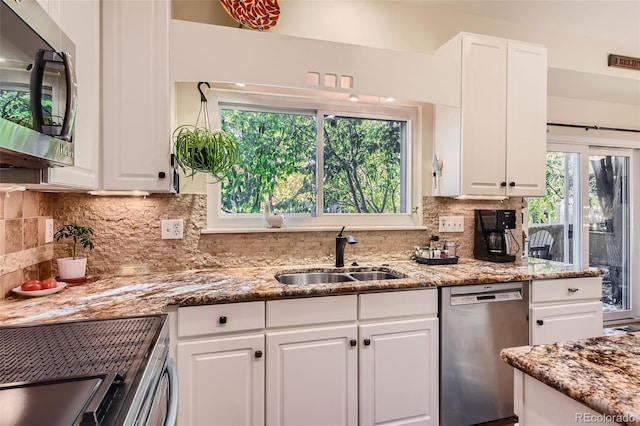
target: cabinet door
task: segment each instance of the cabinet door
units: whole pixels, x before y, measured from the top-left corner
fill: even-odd
[[[357,329],[356,325],[310,328],[266,333],[267,357],[266,396],[266,424],[271,426],[290,425],[294,426],[315,425],[357,425],[357,419]]]
[[[530,344],[544,344],[600,336],[603,328],[602,302],[581,303],[535,307],[530,308]]]
[[[462,69],[461,128],[462,148],[461,152],[462,168],[461,190],[463,194],[474,195],[504,195],[505,189],[502,185],[505,179],[506,103],[507,41],[497,38],[466,35],[463,37],[462,58]]]
[[[103,149],[103,177],[102,188],[108,190],[145,190],[159,192],[169,192],[171,183],[170,154],[171,141],[170,128],[170,100],[168,40],[168,29],[170,13],[170,0],[103,0],[102,5],[103,43]]]
[[[99,156],[100,122],[100,0],[65,0],[63,1],[49,1],[49,8],[54,8],[59,15],[57,21],[65,33],[74,43],[76,48],[75,61],[75,69],[78,87],[78,101],[76,121],[73,138],[74,148],[74,167],[54,167],[49,170],[48,184],[87,189],[96,189],[99,185]]]
[[[438,322],[437,318],[367,324],[360,327],[360,425],[380,425],[384,424],[403,425],[438,425],[438,379]]]
[[[546,141],[547,99],[547,51],[545,47],[508,42],[507,108],[506,161],[507,196],[544,196],[546,192]]]
[[[179,413],[178,424],[186,426],[197,425],[217,426],[264,425],[264,334],[233,336],[215,339],[184,342],[177,342],[177,363],[179,386]]]

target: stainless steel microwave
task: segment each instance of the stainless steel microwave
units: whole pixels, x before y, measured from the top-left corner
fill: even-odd
[[[0,170],[19,168],[42,169],[54,166],[66,166],[73,165],[74,144],[73,135],[77,101],[77,87],[74,68],[75,46],[71,41],[35,0],[0,0]]]

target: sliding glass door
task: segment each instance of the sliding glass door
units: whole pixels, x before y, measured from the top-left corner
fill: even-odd
[[[628,153],[602,149],[590,149],[589,161],[588,191],[589,215],[588,239],[589,243],[589,266],[600,267],[606,271],[603,277],[603,307],[605,313],[622,313],[631,310],[630,249],[631,230],[630,225],[630,157]]]
[[[561,262],[601,268],[605,271],[603,278],[603,306],[606,320],[626,318],[638,314],[638,308],[634,306],[632,269],[631,184],[633,151],[628,149],[592,147],[586,145],[553,144],[549,143],[547,157],[547,193],[545,197],[528,198],[528,236],[530,257],[539,257]]]

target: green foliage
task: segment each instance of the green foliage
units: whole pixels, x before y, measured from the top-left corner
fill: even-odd
[[[222,109],[222,129],[231,133],[237,138],[239,146],[239,161],[221,183],[222,201],[222,211],[234,213],[256,213],[260,211],[260,203],[268,196],[274,211],[293,213],[314,213],[316,209],[316,154],[317,124],[315,113],[285,113]],[[324,171],[323,192],[325,212],[360,213],[400,212],[400,178],[401,168],[400,151],[402,122],[330,116],[324,120]]]
[[[0,93],[0,117],[21,125],[25,127],[32,128],[32,118],[30,110],[30,102],[29,93],[20,91],[10,90],[2,90]]]
[[[236,213],[260,213],[260,205],[266,196],[271,197],[270,202],[274,211],[312,213],[315,209],[315,169],[316,165],[315,146],[316,119],[313,115],[247,111],[225,109],[221,111],[222,129],[234,135],[238,141],[239,158],[237,163],[221,183],[222,201],[222,211]]]
[[[381,213],[385,212],[396,213],[400,211],[400,183],[401,161],[400,154],[402,126],[401,122],[394,121],[341,117],[325,119],[324,134],[324,211],[346,213]]]
[[[176,161],[188,178],[199,172],[208,173],[220,182],[233,166],[237,160],[238,154],[236,139],[228,133],[220,130],[212,131],[206,128],[189,125],[183,125],[175,129],[173,135]]]
[[[76,259],[76,247],[78,243],[85,249],[94,250],[94,244],[91,238],[94,234],[94,230],[88,226],[83,226],[76,223],[72,223],[61,226],[54,235],[56,242],[58,242],[63,239],[68,238],[72,239],[72,258]]]
[[[553,220],[557,219],[556,214],[556,206],[560,205],[565,196],[564,191],[564,177],[565,158],[563,153],[555,152],[547,152],[546,173],[546,187],[547,189],[545,197],[532,197],[528,199],[529,217],[531,223],[548,223]]]

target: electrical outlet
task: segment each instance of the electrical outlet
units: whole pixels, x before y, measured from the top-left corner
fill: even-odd
[[[183,219],[170,219],[161,221],[162,233],[162,239],[183,239],[183,229],[184,223]]]
[[[439,216],[439,232],[464,232],[464,216]]]
[[[51,218],[45,220],[45,241],[43,242],[48,243],[53,242],[54,236],[54,220]]]

